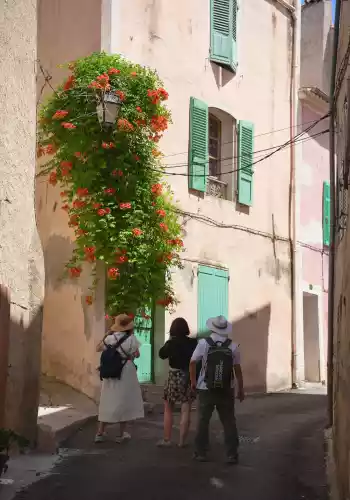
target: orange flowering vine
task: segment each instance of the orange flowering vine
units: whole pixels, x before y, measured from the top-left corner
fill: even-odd
[[[106,275],[106,314],[111,317],[123,312],[149,319],[149,308],[154,300],[158,300],[163,307],[173,308],[176,302],[171,280],[172,274],[166,272],[168,268],[180,266],[180,253],[183,246],[181,230],[169,187],[165,184],[159,164],[161,155],[161,139],[170,122],[170,114],[165,105],[168,95],[156,73],[130,62],[116,54],[96,53],[68,64],[72,73],[42,107],[39,119],[38,157],[47,157],[48,162],[41,161],[42,173],[48,174],[48,181],[60,195],[62,209],[67,212],[67,222],[75,237],[75,249],[67,265],[67,276],[77,279],[85,268],[95,277],[97,261],[104,263]],[[101,113],[97,114],[96,104],[106,100],[106,92],[119,97],[120,104],[114,125],[101,122]],[[93,305],[95,294],[92,286],[91,293],[83,296],[84,304]]]

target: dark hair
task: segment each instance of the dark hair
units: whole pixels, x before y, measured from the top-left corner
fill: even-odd
[[[173,337],[184,337],[189,335],[190,331],[189,332],[189,327],[187,322],[184,318],[180,317],[175,319],[174,319],[171,325],[170,330],[170,336]]]

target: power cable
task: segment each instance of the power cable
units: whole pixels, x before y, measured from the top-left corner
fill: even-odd
[[[291,141],[287,144],[283,144],[274,151],[266,155],[254,162],[248,165],[224,172],[218,173],[217,176],[221,176],[236,172],[242,170],[249,170],[253,166],[269,158],[278,152],[284,149],[292,144],[298,144],[302,143],[329,132],[329,130],[327,129],[316,134],[312,135],[307,138],[297,141]],[[197,174],[173,172],[168,172],[162,169],[167,168],[165,165],[161,170],[157,169],[153,169],[161,172],[162,174],[170,176],[198,177],[207,177],[207,174]],[[210,162],[204,162],[198,165],[203,166]],[[229,157],[225,160],[233,159],[236,157]],[[183,167],[188,167],[188,164],[184,164]]]

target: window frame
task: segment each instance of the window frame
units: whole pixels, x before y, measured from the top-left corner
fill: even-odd
[[[221,120],[212,113],[208,112],[208,148],[209,170],[209,177],[220,180],[221,170],[221,160],[222,138],[222,124]],[[210,125],[211,121],[217,122],[218,130],[218,137],[211,136],[210,131]],[[210,141],[213,140],[217,142],[217,149],[218,153],[217,157],[211,155],[210,146]],[[216,173],[214,176],[211,171],[211,160],[216,161]]]

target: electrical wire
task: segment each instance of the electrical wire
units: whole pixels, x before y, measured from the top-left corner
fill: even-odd
[[[292,127],[287,127],[279,129],[278,129],[263,133],[252,136],[255,138],[273,134],[277,132],[283,131],[292,129],[290,128]],[[317,120],[311,120],[306,122],[294,125],[292,128],[296,128],[313,123],[315,123],[319,121]],[[175,153],[163,156],[163,158],[167,158],[185,154],[189,154],[187,149],[186,151]],[[233,141],[227,141],[221,143],[224,145],[231,144],[237,141],[235,140],[231,140]],[[327,117],[330,115],[328,114],[325,116]],[[261,150],[259,151],[263,151],[265,150]]]
[[[248,171],[255,165],[269,158],[278,152],[284,149],[292,144],[299,144],[305,142],[314,138],[325,134],[330,131],[327,129],[320,132],[298,141],[291,141],[282,145],[272,152],[267,155],[265,155],[249,165],[248,165],[217,174],[217,177],[222,176],[242,170],[246,170]],[[163,169],[169,167],[165,166],[160,169],[152,169],[158,171],[165,175],[172,176],[195,177],[207,177],[207,174],[196,174],[181,172],[168,172]],[[210,162],[203,162],[197,166],[204,166]],[[236,157],[227,157],[226,160],[231,160]],[[188,167],[188,163],[181,165],[184,167]]]

